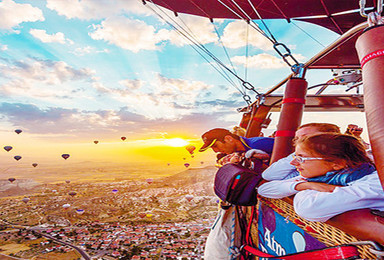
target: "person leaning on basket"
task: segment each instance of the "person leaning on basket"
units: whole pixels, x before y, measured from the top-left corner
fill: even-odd
[[[293,203],[294,209],[298,215],[310,221],[317,221],[324,222],[334,216],[350,210],[367,208],[384,211],[384,194],[379,179],[378,174],[372,162],[366,154],[364,146],[356,137],[350,135],[331,133],[305,136],[296,141],[295,152],[291,164],[295,166],[300,175],[289,179],[272,181],[262,184],[258,189],[259,195],[269,198],[273,198],[278,199],[294,195]]]

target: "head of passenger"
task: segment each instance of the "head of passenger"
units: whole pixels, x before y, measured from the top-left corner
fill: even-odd
[[[202,135],[202,137],[204,144],[198,151],[202,152],[210,148],[216,153],[220,153],[229,154],[240,151],[237,148],[242,147],[241,142],[239,136],[230,132],[229,130],[221,128],[216,128],[208,131]]]
[[[305,136],[296,141],[295,152],[294,158],[290,163],[295,166],[302,176],[306,178],[311,178],[321,176],[331,171],[338,171],[347,168],[356,168],[365,163],[371,163],[371,160],[367,157],[364,146],[362,144],[358,139],[353,136],[335,133],[323,133],[325,134],[320,134]]]
[[[300,138],[304,136],[305,136],[322,133],[340,133],[340,129],[337,125],[329,123],[310,123],[302,125],[301,125],[295,133],[295,136],[293,140],[294,142]]]

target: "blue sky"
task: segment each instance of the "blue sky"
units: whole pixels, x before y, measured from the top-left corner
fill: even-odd
[[[0,81],[0,135],[18,127],[40,140],[69,140],[88,141],[96,138],[108,140],[122,134],[133,140],[179,136],[189,139],[198,139],[201,133],[213,127],[231,127],[239,123],[241,116],[235,109],[246,105],[238,91],[230,84],[178,34],[139,0],[61,0],[31,1],[3,0],[0,4]],[[247,80],[260,92],[264,92],[289,74],[289,69],[273,50],[269,41],[250,28],[248,41],[244,37],[246,33],[246,22],[231,20],[218,20],[214,23],[239,75],[245,79],[245,46],[248,42]],[[288,46],[296,58],[303,62],[307,60],[323,47],[301,31],[298,26],[325,45],[336,39],[337,35],[317,26],[301,22],[288,23],[284,21],[266,21],[277,39]],[[185,23],[202,43],[229,66],[229,62],[219,42],[212,23],[208,19],[180,14],[176,21]],[[315,120],[335,121],[320,114]],[[315,75],[313,85],[321,82]],[[253,102],[255,94],[249,93]],[[153,9],[158,8],[148,3]]]

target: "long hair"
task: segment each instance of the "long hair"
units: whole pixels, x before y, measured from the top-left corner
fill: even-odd
[[[315,128],[320,132],[321,132],[340,133],[340,129],[337,125],[330,123],[310,123],[302,125],[297,129],[300,129],[306,127],[311,127]]]
[[[360,140],[353,136],[344,134],[330,133],[324,133],[301,137],[296,143],[296,145],[301,145],[304,149],[313,154],[324,158],[330,161],[334,161],[340,159],[344,159],[348,167],[354,168],[359,166],[363,163],[372,163],[372,162],[367,155],[364,147]]]

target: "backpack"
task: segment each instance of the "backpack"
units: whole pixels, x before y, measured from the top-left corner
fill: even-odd
[[[245,206],[252,206],[256,205],[257,201],[257,194],[256,187],[261,180],[261,171],[257,171],[251,170],[244,166],[237,164],[230,163],[224,165],[218,169],[215,176],[214,185],[214,191],[217,196],[222,200],[230,203],[234,205]]]

